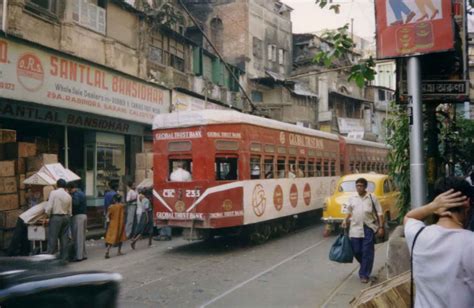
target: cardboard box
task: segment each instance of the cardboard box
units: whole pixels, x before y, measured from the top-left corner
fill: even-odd
[[[19,202],[19,206],[21,207],[27,205],[26,198],[26,191],[24,190],[18,190]]]
[[[17,135],[15,130],[4,129],[0,129],[0,143],[7,143],[16,142]]]
[[[36,144],[32,143],[22,142],[19,142],[15,143],[5,143],[4,146],[4,151],[5,159],[15,159],[23,157],[35,156],[36,154]]]
[[[15,160],[15,172],[17,175],[20,174],[25,174],[26,172],[26,158],[19,158]]]
[[[151,169],[153,166],[153,153],[137,153],[136,156],[136,169]]]
[[[0,194],[6,194],[13,193],[17,193],[17,178],[13,176],[14,177],[0,177]]]
[[[15,194],[4,194],[0,195],[0,211],[11,210],[18,209],[19,207],[19,198],[17,193],[13,193]]]
[[[2,250],[6,250],[8,247],[13,236],[13,229],[8,229],[10,230],[0,230],[0,249]]]
[[[55,154],[39,154],[39,155],[32,157],[27,157],[26,160],[26,168],[27,172],[38,171],[44,166],[42,165],[56,163],[58,162],[58,156]]]
[[[4,211],[0,212],[0,228],[6,229],[15,227],[18,217],[22,212],[22,210],[18,209],[14,210],[12,210]]]
[[[24,174],[20,174],[16,176],[17,180],[17,186],[18,190],[24,190],[25,188],[25,184],[23,184],[24,180],[26,179],[26,175]]]
[[[13,160],[9,161],[0,161],[0,177],[5,177],[14,176],[15,174],[15,161]]]

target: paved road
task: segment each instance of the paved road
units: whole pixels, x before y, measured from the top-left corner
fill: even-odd
[[[347,307],[350,299],[363,287],[358,282],[354,270],[358,267],[354,264],[342,265],[329,261],[327,256],[334,237],[322,238],[323,224],[316,224],[293,232],[282,237],[273,239],[262,245],[250,245],[242,242],[237,238],[218,238],[211,242],[188,242],[178,238],[168,242],[153,242],[153,247],[146,247],[146,241],[137,242],[137,250],[132,252],[128,242],[124,248],[125,256],[116,256],[114,250],[111,259],[103,259],[104,245],[102,241],[88,242],[89,260],[70,265],[71,269],[78,270],[97,269],[122,273],[123,277],[121,286],[120,307],[318,307],[324,305],[330,307]],[[351,287],[347,292],[342,289]]]

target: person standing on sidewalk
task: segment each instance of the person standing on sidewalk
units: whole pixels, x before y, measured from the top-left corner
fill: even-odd
[[[128,191],[126,197],[126,216],[125,220],[126,222],[125,227],[125,231],[127,238],[133,237],[136,223],[137,204],[138,198],[138,194],[136,190],[136,186],[134,182],[130,181],[128,184]]]
[[[104,198],[104,217],[106,217],[107,216],[108,208],[112,203],[112,200],[113,196],[117,194],[118,188],[118,184],[115,182],[109,182],[109,186],[110,190],[105,193]],[[107,230],[108,222],[108,220],[107,219],[103,219],[105,220],[105,230]]]
[[[152,210],[150,200],[145,196],[143,192],[141,192],[138,197],[137,208],[136,220],[137,222],[135,230],[133,236],[131,240],[131,245],[132,249],[135,249],[135,245],[138,240],[146,234],[149,236],[148,241],[148,246],[151,246],[151,242],[153,233]]]
[[[78,262],[87,259],[87,255],[85,245],[86,236],[87,218],[86,212],[87,210],[86,198],[84,193],[79,189],[77,187],[75,183],[72,182],[67,184],[67,187],[72,198],[72,217],[71,226],[72,238],[74,242],[74,249],[75,255],[70,257],[73,257],[73,261]]]
[[[126,241],[125,228],[125,215],[124,206],[122,203],[122,198],[119,194],[115,194],[112,199],[112,204],[108,207],[107,218],[109,222],[105,238],[106,250],[105,259],[111,258],[109,253],[112,246],[118,246],[118,255],[123,255],[122,250],[121,252],[123,242]]]
[[[468,183],[461,177],[447,177],[436,182],[435,187],[436,198],[429,204],[412,210],[407,213],[404,219],[406,241],[413,259],[413,276],[416,287],[415,307],[445,307],[468,308],[474,307],[474,233],[466,229],[469,221],[469,214],[474,210],[469,200],[474,198],[474,193]],[[439,217],[437,223],[426,227],[423,220],[433,214]]]
[[[349,198],[347,206],[348,214],[342,225],[343,228],[347,227],[348,222],[350,219],[350,226],[349,235],[353,252],[356,259],[360,264],[359,276],[362,283],[368,283],[370,278],[374,262],[374,253],[375,235],[382,237],[384,234],[382,209],[378,200],[374,195],[367,192],[368,181],[364,178],[358,178],[356,182],[357,195]]]
[[[63,179],[58,179],[56,185],[57,185],[57,189],[51,192],[49,196],[48,202],[45,208],[45,213],[49,216],[48,246],[47,253],[52,254],[56,253],[58,237],[60,241],[60,259],[66,260],[69,258],[67,249],[69,241],[68,232],[70,224],[70,218],[72,214],[72,199],[68,192],[66,192],[66,181]]]

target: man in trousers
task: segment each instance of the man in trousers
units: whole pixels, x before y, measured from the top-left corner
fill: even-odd
[[[87,256],[85,244],[86,237],[87,217],[86,213],[87,207],[85,194],[79,189],[77,187],[75,183],[72,182],[67,185],[68,190],[71,195],[72,199],[72,219],[71,224],[72,238],[74,242],[74,256],[71,256],[75,262],[78,262],[87,259]]]
[[[72,199],[68,192],[66,192],[66,181],[63,179],[59,179],[56,184],[57,185],[57,189],[51,192],[49,196],[48,202],[45,208],[45,212],[49,218],[48,245],[47,254],[54,254],[56,251],[58,238],[60,241],[60,258],[66,261],[69,257],[67,248],[69,243],[68,232],[70,224],[70,218],[72,214]]]

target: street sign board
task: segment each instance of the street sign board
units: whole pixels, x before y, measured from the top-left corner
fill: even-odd
[[[377,43],[377,56],[379,59],[384,58],[393,58],[432,53],[450,50],[454,49],[454,34],[452,12],[452,0],[446,0],[414,1],[400,0],[376,0],[375,3]]]
[[[450,99],[468,95],[469,81],[463,80],[423,80],[421,85],[422,97],[424,99],[434,99],[438,100],[446,98],[446,99]],[[407,85],[406,81],[401,83],[400,89],[400,93],[403,97],[408,95]]]

